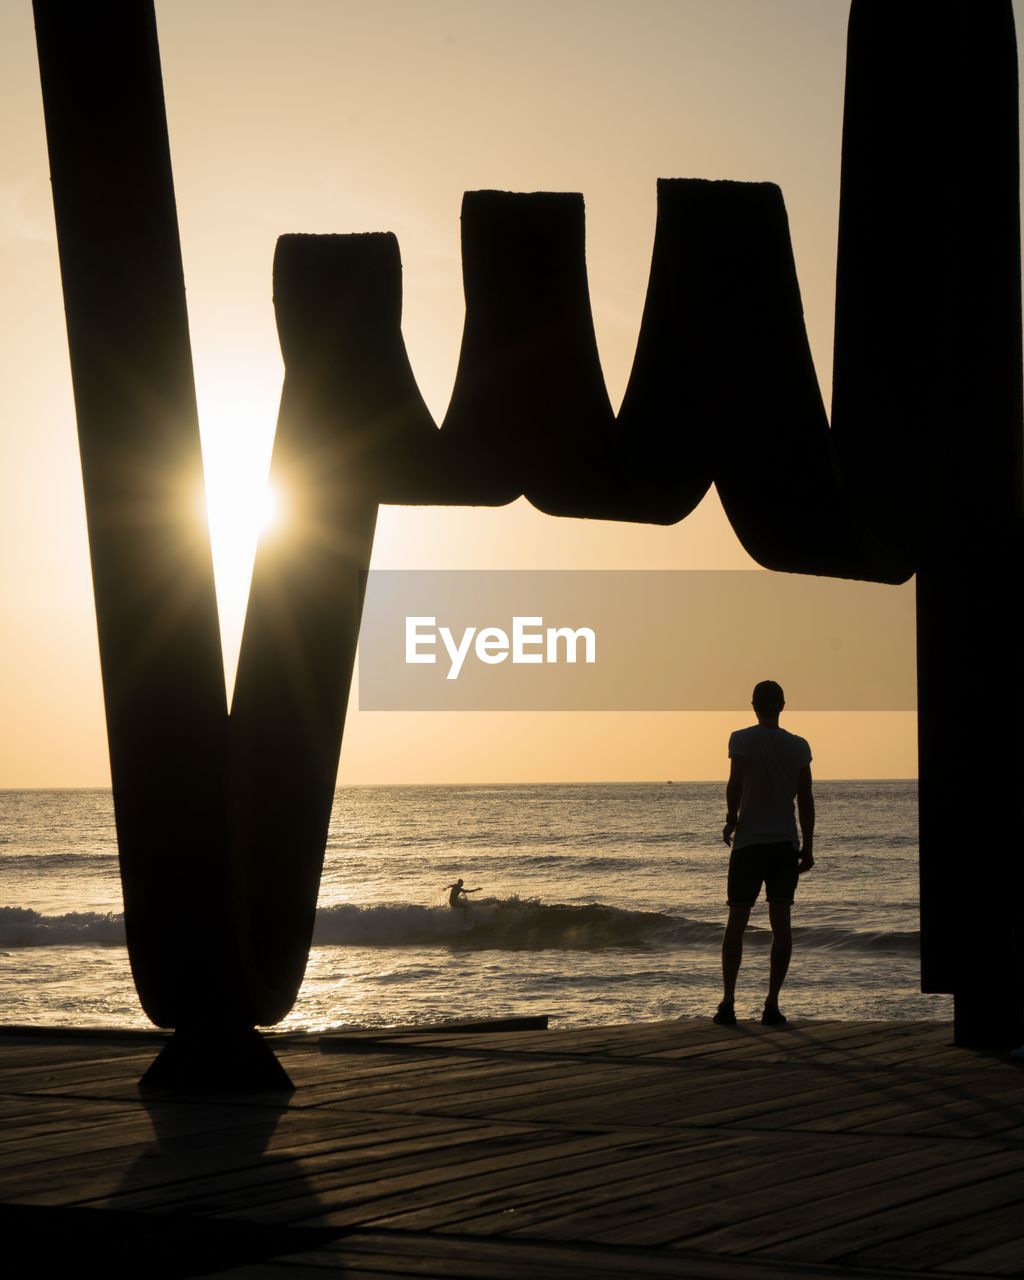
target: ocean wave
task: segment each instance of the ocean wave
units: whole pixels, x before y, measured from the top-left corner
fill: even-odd
[[[470,949],[538,950],[544,949],[669,948],[720,946],[724,924],[658,912],[631,911],[598,903],[583,905],[552,904],[513,896],[507,899],[487,899],[473,904],[465,917],[447,907],[429,907],[416,904],[382,904],[366,907],[344,904],[318,910],[313,942],[321,946],[365,946],[446,945]],[[801,946],[812,949],[915,954],[920,946],[917,931],[848,930],[837,927],[796,927],[793,934]],[[770,930],[751,928],[747,937],[754,946],[771,944]]]
[[[8,875],[15,870],[38,872],[77,874],[91,874],[109,869],[116,871],[118,858],[116,853],[94,853],[85,851],[69,853],[8,853],[1,856],[0,864]]]
[[[794,926],[793,931],[794,943],[803,948],[822,950],[832,950],[914,955],[920,952],[920,934],[917,930],[897,931],[875,930],[846,930],[834,927]]]
[[[0,911],[0,947],[14,947],[85,945],[102,946],[125,945],[123,915],[119,913],[74,912],[56,916],[47,916],[32,909],[4,906]]]
[[[313,945],[391,946],[439,943],[475,949],[533,950],[550,949],[597,949],[674,943],[669,935],[676,934],[681,923],[692,933],[689,942],[699,942],[702,935],[721,938],[721,926],[694,921],[684,921],[661,913],[629,911],[597,903],[581,906],[542,903],[539,899],[521,899],[515,896],[505,899],[486,899],[474,903],[466,914],[448,907],[429,907],[417,904],[383,904],[367,907],[344,904],[318,910]]]
[[[318,909],[312,944],[323,947],[370,947],[439,946],[481,950],[600,950],[616,948],[671,949],[720,946],[724,925],[665,913],[628,910],[597,903],[585,905],[556,904],[514,897],[474,902],[467,915],[447,907],[405,903],[384,903],[361,907],[347,903]],[[77,912],[51,917],[26,908],[0,907],[0,948],[79,945],[105,946],[124,945],[123,918],[121,914]],[[913,955],[919,950],[919,934],[915,931],[849,930],[831,926],[797,926],[793,931],[797,946],[808,949]],[[751,946],[768,946],[771,931],[752,927],[746,936]]]

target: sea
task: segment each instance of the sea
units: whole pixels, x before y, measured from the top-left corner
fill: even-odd
[[[299,1030],[427,1024],[452,1018],[547,1014],[553,1026],[581,1026],[711,1016],[720,997],[720,951],[725,913],[724,783],[661,780],[648,783],[342,787],[336,792],[313,941],[304,983],[283,1028]],[[0,791],[0,1023],[137,1029],[148,1025],[134,992],[124,939],[114,822],[110,790]],[[944,1019],[951,1017],[952,997],[920,994],[916,784],[914,780],[816,781],[816,866],[800,880],[794,911],[794,956],[781,1007],[793,1018]],[[763,897],[752,914],[737,999],[739,1018],[758,1016],[766,988],[770,934]],[[447,905],[445,887],[461,876],[473,893],[467,918]]]

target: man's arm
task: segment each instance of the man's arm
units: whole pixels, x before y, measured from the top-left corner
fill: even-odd
[[[802,873],[811,869],[814,865],[813,848],[813,838],[815,822],[815,809],[812,791],[812,780],[810,764],[802,766],[798,776],[797,805],[802,841],[798,871]]]
[[[726,821],[723,831],[723,840],[727,845],[731,845],[733,834],[737,825],[739,805],[742,796],[743,782],[745,774],[746,762],[743,757],[733,756],[731,760],[731,768],[726,790],[727,814]]]

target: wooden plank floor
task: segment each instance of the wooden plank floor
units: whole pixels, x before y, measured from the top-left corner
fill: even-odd
[[[452,1035],[293,1037],[273,1041],[298,1090],[293,1096],[141,1096],[136,1082],[159,1047],[150,1039],[0,1035],[0,1227],[8,1253],[21,1241],[53,1274],[76,1274],[90,1260],[107,1276],[218,1275],[276,1280],[405,1276],[498,1280],[662,1276],[739,1280],[768,1277],[1024,1276],[1024,1071],[1021,1064],[952,1047],[948,1025],[896,1023],[799,1023],[779,1029],[680,1021],[578,1030]]]

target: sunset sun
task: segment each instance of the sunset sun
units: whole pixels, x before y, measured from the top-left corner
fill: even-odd
[[[260,536],[280,519],[281,502],[268,480],[270,445],[276,408],[253,395],[241,398],[226,392],[201,398],[200,413],[204,469],[206,510],[213,559],[224,656],[229,689],[232,683],[256,550]]]

